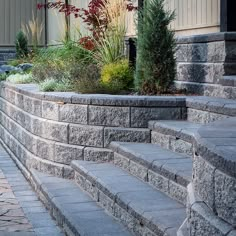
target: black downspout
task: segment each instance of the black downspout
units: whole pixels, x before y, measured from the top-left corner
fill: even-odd
[[[236,1],[234,0],[221,0],[220,9],[220,31],[223,32],[229,32],[236,31],[236,16],[235,12],[236,6]]]
[[[44,44],[46,48],[48,45],[48,18],[47,11],[47,7],[46,7],[45,8],[44,16],[45,20],[45,41]],[[47,0],[45,0],[45,7],[46,5],[47,4]]]

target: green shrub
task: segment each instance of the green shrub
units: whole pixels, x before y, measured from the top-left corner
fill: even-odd
[[[166,11],[164,7],[165,3],[165,0],[151,0],[145,2],[143,9],[139,13],[137,48],[137,57],[135,85],[137,90],[145,94],[156,94],[162,92],[166,92],[173,82],[176,74],[176,63],[175,58],[176,42],[174,36],[174,32],[169,27],[169,25],[175,17],[174,12]]]
[[[68,79],[72,80],[78,75],[73,73],[77,71],[75,68],[79,67],[80,64],[89,63],[92,61],[91,52],[85,49],[80,46],[78,46],[72,42],[68,42],[67,44],[61,47],[54,47],[46,49],[40,50],[38,54],[33,61],[34,66],[32,70],[32,73],[36,81],[39,82],[43,81],[49,78],[53,78],[59,81],[61,80]]]
[[[0,81],[5,81],[8,75],[6,73],[2,73],[1,75],[0,73]]]
[[[73,87],[75,91],[82,93],[102,93],[104,92],[100,82],[100,71],[97,65],[95,64],[82,64],[75,69],[77,70],[73,73],[78,75],[77,76],[73,81]]]
[[[55,89],[57,85],[58,82],[54,79],[53,78],[49,78],[39,83],[39,87],[40,91],[49,92],[55,91]]]
[[[28,40],[26,36],[23,32],[23,30],[22,32],[21,30],[17,33],[15,42],[16,50],[16,57],[19,58],[23,58],[27,56],[28,54]]]
[[[124,59],[111,64],[104,65],[101,71],[101,82],[104,89],[113,93],[121,92],[122,90],[126,90],[130,89],[133,84],[133,72],[129,66],[129,61]]]
[[[59,81],[53,78],[49,78],[45,80],[40,82],[39,85],[39,87],[40,91],[47,92],[51,92],[55,91],[58,92],[62,92],[71,91],[72,90],[72,86],[69,80],[63,80]]]
[[[17,84],[26,84],[31,83],[33,82],[33,78],[31,73],[27,74],[23,74],[17,73],[16,74],[12,74],[6,78],[6,81]]]

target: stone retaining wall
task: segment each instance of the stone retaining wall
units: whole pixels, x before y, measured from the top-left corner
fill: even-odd
[[[208,221],[212,223],[208,228],[208,230],[212,228],[213,233],[213,228],[217,226],[222,232],[225,230],[229,232],[236,228],[236,206],[235,202],[236,196],[236,159],[235,155],[236,151],[235,141],[236,133],[236,118],[234,117],[215,122],[207,125],[199,129],[195,142],[195,153],[193,161],[193,191],[197,198],[195,202],[199,204],[205,204],[206,212],[208,212]],[[203,219],[204,211],[198,209],[199,217],[194,218],[193,214],[188,217],[193,226]],[[221,220],[223,223],[217,225],[217,221]],[[189,210],[192,211],[192,206],[189,206]],[[227,235],[222,233],[216,235]]]
[[[39,93],[35,85],[12,85],[5,83],[1,83],[0,114],[0,136],[2,140],[27,168],[33,167],[42,171],[64,177],[70,177],[71,173],[69,165],[72,160],[90,160],[97,161],[113,159],[113,153],[107,147],[111,141],[118,141],[141,142],[145,143],[150,142],[150,130],[147,128],[149,119],[184,119],[186,115],[185,97],[158,97],[94,95],[81,95],[74,93]]]
[[[181,37],[177,39],[178,49],[176,54],[177,64],[177,69],[176,86],[181,89],[186,89],[190,92],[197,93],[201,95],[212,96],[227,98],[236,98],[236,89],[233,87],[220,85],[220,80],[227,75],[236,75],[236,33],[214,33],[211,34]]]

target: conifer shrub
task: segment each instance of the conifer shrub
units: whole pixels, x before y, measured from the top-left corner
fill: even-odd
[[[176,43],[174,35],[174,31],[169,28],[169,24],[175,19],[175,13],[169,11],[164,8],[165,0],[150,0],[145,2],[143,8],[139,12],[137,48],[136,73],[135,78],[135,86],[138,91],[143,94],[155,94],[167,92],[175,78],[176,72],[176,61],[175,59]]]
[[[27,37],[22,30],[21,30],[17,33],[15,42],[16,50],[16,56],[18,59],[23,58],[27,56],[29,51],[28,50],[28,41]]]

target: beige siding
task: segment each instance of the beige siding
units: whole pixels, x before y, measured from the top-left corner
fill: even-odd
[[[34,0],[0,0],[0,46],[6,47],[13,46],[15,40],[16,34],[20,29],[22,24],[27,24],[29,20],[33,19],[32,18],[32,14],[33,14],[38,17],[42,21],[43,21],[44,11],[38,11],[36,6],[38,1]],[[43,36],[42,34],[42,39],[41,43],[43,43],[44,34]]]
[[[220,19],[220,0],[166,0],[166,7],[176,11],[176,19],[171,26],[175,29],[178,35],[186,35],[206,33],[219,31]],[[15,37],[22,24],[27,24],[28,21],[32,19],[32,13],[37,16],[40,20],[44,21],[44,10],[38,11],[36,7],[37,2],[42,2],[42,0],[0,0],[0,46],[6,47],[10,46],[14,46]],[[59,13],[55,10],[48,10],[48,24],[47,31],[49,44],[56,44],[63,39],[65,32],[65,18],[63,14]],[[72,38],[75,38],[76,32],[86,33],[86,30],[82,24],[80,19],[75,19],[74,16],[70,16],[70,23],[71,27],[70,30]],[[132,12],[127,15],[127,35],[134,36],[136,32],[134,21],[136,13]],[[90,0],[71,0],[71,3],[79,7],[86,8]],[[41,44],[44,44],[44,33],[42,36]],[[134,4],[137,5],[137,0],[134,0]]]
[[[220,0],[166,0],[166,6],[171,10],[175,10],[176,14],[176,19],[173,23],[172,26],[176,31],[177,34],[182,35],[199,34],[203,33],[218,32],[220,24]]]
[[[208,33],[219,32],[220,20],[220,0],[166,0],[166,8],[172,11],[175,10],[176,16],[176,20],[172,23],[171,27],[175,30],[177,35],[188,35]],[[129,13],[129,16],[127,26],[128,26],[127,31],[127,35],[135,35],[136,33],[134,22],[132,15],[136,15],[133,13]]]

